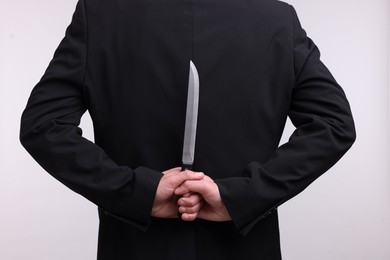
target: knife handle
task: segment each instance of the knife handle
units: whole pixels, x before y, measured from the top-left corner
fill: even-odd
[[[182,170],[183,171],[188,170],[192,170],[192,165],[190,164],[184,164],[183,162],[182,167],[181,171]]]
[[[192,169],[192,165],[190,164],[182,164],[182,169],[180,170],[184,171],[186,170],[190,170]],[[179,211],[178,209],[178,216],[181,221],[181,215],[182,215]],[[179,199],[183,196],[181,194],[178,199]]]

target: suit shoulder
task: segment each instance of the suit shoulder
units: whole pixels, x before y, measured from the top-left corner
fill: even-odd
[[[290,11],[291,9],[291,5],[283,1],[275,0],[262,0],[263,4],[267,7],[265,8],[269,8],[270,10],[282,12]]]
[[[263,12],[268,19],[273,22],[285,22],[290,23],[292,20],[292,5],[289,4],[283,1],[275,0],[256,0],[260,2],[264,12]]]

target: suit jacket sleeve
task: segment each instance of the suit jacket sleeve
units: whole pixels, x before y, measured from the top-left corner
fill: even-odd
[[[254,161],[245,166],[241,177],[235,177],[215,180],[219,188],[222,200],[231,216],[235,226],[241,235],[245,236],[257,222],[264,218],[280,205],[302,191],[311,183],[338,161],[354,142],[356,137],[353,119],[347,99],[342,89],[336,82],[329,71],[320,60],[320,53],[318,49],[302,28],[294,9],[290,6],[292,15],[293,41],[292,47],[294,62],[295,83],[292,94],[289,112],[289,116],[296,129],[290,137],[288,142],[275,150],[270,158],[264,162]]]
[[[33,89],[21,118],[20,141],[25,148],[38,163],[49,173],[69,188],[83,196],[105,210],[106,214],[110,214],[146,231],[150,224],[152,207],[156,190],[163,173],[141,166],[133,170],[126,166],[119,166],[97,145],[82,136],[82,129],[78,127],[81,117],[87,109],[84,93],[84,76],[86,69],[87,29],[84,1],[80,0],[77,5],[71,22],[66,31],[65,36],[56,50],[52,59],[42,78]]]

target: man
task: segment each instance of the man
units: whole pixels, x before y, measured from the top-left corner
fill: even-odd
[[[98,247],[98,260],[127,259],[247,259],[281,259],[277,207],[300,192],[338,161],[355,140],[355,129],[349,105],[344,92],[321,61],[319,50],[302,28],[293,7],[283,2],[268,0],[194,0],[190,1],[154,0],[79,0],[71,23],[43,77],[33,89],[21,119],[20,142],[43,168],[65,185],[97,205],[100,219]],[[180,171],[181,164],[190,59],[197,66],[200,84],[195,156],[192,171]],[[95,143],[83,138],[79,126],[80,118],[88,109],[94,124]],[[288,115],[296,128],[286,145],[278,146]]]

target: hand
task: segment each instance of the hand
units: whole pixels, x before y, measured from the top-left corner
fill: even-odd
[[[203,202],[199,209],[197,205],[193,210],[191,207],[185,207],[187,206],[184,199],[179,199],[178,203],[180,212],[183,213],[187,212],[192,213],[193,211],[197,212],[197,217],[207,220],[214,221],[227,221],[232,219],[226,208],[221,198],[219,190],[217,185],[211,178],[204,174],[204,178],[197,180],[191,179],[187,180],[177,188],[173,192],[178,195],[186,194],[192,192],[199,193],[203,198]]]
[[[200,180],[204,177],[204,173],[200,173],[191,171],[181,171],[181,167],[177,167],[163,172],[163,175],[158,185],[152,209],[151,215],[155,217],[166,218],[178,218],[178,207],[177,202],[180,197],[174,194],[174,190],[186,180]],[[190,207],[198,208],[201,200],[201,195],[188,192],[190,193],[184,193],[183,197],[184,201],[187,201],[188,205],[193,205]],[[196,218],[198,212],[194,212],[181,217],[185,220],[189,220],[190,221]]]

